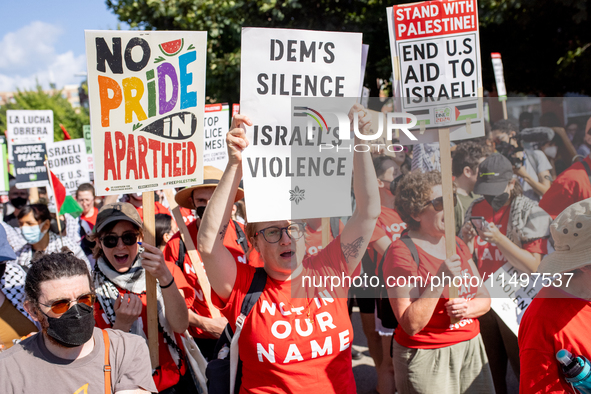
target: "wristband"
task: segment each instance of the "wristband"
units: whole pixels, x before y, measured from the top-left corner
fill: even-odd
[[[162,286],[159,282],[159,286],[161,289],[165,289],[170,287],[175,282],[174,275],[173,277],[169,284],[168,284],[164,286]]]

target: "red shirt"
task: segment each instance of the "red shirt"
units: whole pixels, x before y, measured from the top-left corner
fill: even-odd
[[[182,216],[185,224],[187,225],[192,222],[196,220],[198,218],[195,215],[193,210],[183,207],[179,207]]]
[[[307,225],[305,228],[305,235],[306,253],[305,257],[309,257],[317,254],[323,248],[322,243],[322,226],[317,230],[312,228],[311,226]],[[339,235],[344,230],[344,224],[339,219]],[[332,227],[329,230],[329,242],[333,241],[334,239],[332,231]]]
[[[568,169],[558,176],[549,189],[542,197],[538,205],[543,209],[554,219],[567,207],[577,202],[591,197],[591,183],[583,165],[580,161],[571,165]],[[588,156],[584,160],[591,168],[591,158]]]
[[[443,293],[436,306],[431,318],[425,327],[417,334],[410,336],[403,330],[401,324],[396,328],[394,338],[400,345],[409,348],[434,349],[450,346],[473,338],[480,333],[478,319],[464,319],[452,325],[444,305],[450,298],[446,298],[449,290],[444,289]],[[410,251],[402,241],[398,240],[392,244],[387,253],[383,268],[385,278],[392,277],[388,279],[393,286],[402,276],[408,280],[411,276],[420,276],[426,280],[430,276],[435,276],[444,260],[433,257],[418,246],[416,246],[418,252],[419,262],[418,268],[413,258]],[[469,266],[471,255],[467,247],[461,239],[456,237],[456,240],[460,246],[458,253],[462,262],[462,275],[468,274],[472,277],[476,275]],[[462,286],[458,292],[459,297],[467,299],[474,298],[479,288],[470,287],[468,278],[468,286]],[[421,293],[426,288],[422,287]]]
[[[203,291],[200,285],[191,260],[188,253],[186,252],[182,271],[188,283],[195,291],[195,296],[193,304],[190,309],[199,315],[210,318],[212,317],[211,313],[204,298]],[[224,240],[224,244],[233,256],[238,265],[247,264],[247,259],[246,254],[237,240],[236,233],[236,229],[233,221],[230,221]],[[166,261],[174,265],[179,258],[180,232],[177,232],[166,245],[163,253]],[[215,337],[208,333],[196,327],[190,326],[189,331],[193,337],[214,339]],[[196,244],[198,230],[196,221],[192,221],[187,227],[194,243]],[[259,255],[251,253],[255,257]]]
[[[350,347],[353,341],[353,331],[348,313],[346,297],[338,298],[328,289],[314,287],[316,294],[322,293],[324,298],[291,298],[291,284],[296,281],[276,281],[268,276],[265,288],[245,322],[239,340],[240,358],[242,362],[242,382],[240,393],[292,393],[315,392],[326,394],[331,393],[356,393],[356,386],[352,371]],[[303,261],[303,275],[341,275],[348,272],[338,238],[317,254]],[[235,323],[255,272],[255,268],[245,265],[239,265],[235,285],[226,303],[212,291],[212,299],[235,330]],[[313,322],[309,322],[308,315]]]
[[[96,221],[98,213],[98,209],[97,209],[94,207],[92,207],[93,212],[92,216],[88,217],[86,217],[83,213],[80,217],[80,219],[85,221],[88,223],[89,223],[91,229],[93,229],[95,224],[96,224]]]
[[[475,251],[478,259],[477,266],[483,280],[486,281],[489,275],[491,275],[504,265],[507,261],[495,244],[490,243],[485,241],[477,235],[474,242]],[[501,207],[500,211],[494,212],[487,200],[483,200],[472,207],[472,216],[483,216],[487,222],[494,223],[502,234],[506,235],[509,219],[511,205]],[[532,253],[538,253],[544,255],[548,253],[547,246],[548,238],[543,238],[522,244],[522,248]]]
[[[159,202],[155,202],[154,214],[167,214],[171,216],[172,216],[169,210],[165,207]],[[143,208],[139,207],[135,207],[140,216],[143,221]]]
[[[382,254],[375,250],[375,243],[380,239],[386,236],[393,242],[400,238],[401,234],[408,226],[403,221],[396,210],[383,206],[381,208],[381,213],[378,219],[368,247],[368,251],[372,260],[376,265],[376,269],[382,258]]]
[[[184,376],[186,369],[184,359],[180,369],[180,371],[171,356],[167,345],[164,340],[163,334],[159,330],[158,339],[158,346],[160,367],[153,376],[158,391],[164,390],[178,383],[180,376]],[[186,304],[188,308],[193,304],[194,294],[192,287],[187,282],[177,266],[173,264],[167,263],[169,269],[173,276],[178,289],[183,291]],[[103,311],[103,310],[97,299],[94,310],[96,327],[103,329],[112,327]],[[142,291],[142,294],[138,294],[143,304],[141,315],[144,331],[147,337],[147,312],[146,308],[147,302],[146,293]],[[175,333],[176,344],[184,351],[180,334]],[[119,292],[122,296],[130,292],[126,290],[118,288]]]
[[[528,307],[521,321],[518,335],[521,367],[520,376],[520,393],[524,394],[543,393],[569,393],[573,391],[564,379],[555,356],[559,350],[566,349],[576,356],[582,355],[591,361],[591,337],[589,333],[589,327],[591,320],[591,302],[582,299],[576,298],[560,289],[550,287],[542,289]]]

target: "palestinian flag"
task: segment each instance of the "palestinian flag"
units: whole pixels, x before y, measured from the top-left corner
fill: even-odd
[[[465,120],[469,118],[472,119],[476,119],[478,116],[477,104],[469,104],[465,105],[455,106],[455,119],[456,121],[460,121]]]
[[[51,178],[51,184],[54,194],[56,205],[56,211],[61,215],[68,213],[74,217],[79,217],[83,210],[80,205],[75,200],[72,196],[68,195],[65,188],[59,179],[53,172],[49,171]]]

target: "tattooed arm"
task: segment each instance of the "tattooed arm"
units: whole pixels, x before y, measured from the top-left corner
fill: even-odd
[[[354,152],[353,186],[357,204],[354,212],[351,218],[345,226],[341,235],[341,248],[348,267],[349,274],[353,273],[360,261],[367,247],[376,224],[377,219],[381,211],[380,200],[376,175],[369,152]],[[359,114],[359,128],[364,134],[369,131],[370,121],[370,115],[364,114],[363,109],[360,105],[356,104],[349,113],[349,118],[353,120],[353,112],[361,111]],[[359,144],[364,143],[356,138],[354,143]]]

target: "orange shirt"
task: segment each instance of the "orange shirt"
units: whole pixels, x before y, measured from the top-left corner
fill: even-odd
[[[153,376],[156,385],[159,391],[169,388],[178,383],[180,376],[187,372],[184,359],[179,370],[175,364],[169,351],[168,346],[165,342],[163,334],[159,330],[158,339],[158,344],[160,367]],[[194,294],[192,288],[186,281],[179,268],[174,265],[167,262],[168,267],[173,276],[178,289],[183,291],[186,305],[189,309],[193,303]],[[102,309],[97,299],[94,310],[96,327],[103,329],[112,327]],[[143,305],[141,315],[144,331],[147,337],[147,311],[146,307],[147,303],[146,292],[139,295]],[[184,351],[180,335],[175,333],[176,344]],[[128,293],[126,290],[118,288],[119,292],[122,296]]]
[[[474,246],[478,261],[477,266],[483,280],[486,281],[489,275],[493,274],[508,261],[502,254],[496,245],[485,241],[478,236],[475,237]],[[511,206],[509,205],[501,207],[500,211],[494,212],[487,200],[483,200],[472,207],[472,216],[483,216],[487,222],[494,223],[502,234],[506,235],[508,226]],[[523,244],[522,248],[532,253],[539,253],[543,255],[548,254],[547,245],[547,238],[543,238]]]
[[[279,282],[268,277],[265,288],[243,325],[239,341],[240,355],[242,362],[242,382],[240,393],[297,393],[308,392],[350,394],[357,393],[351,366],[351,345],[353,341],[353,330],[348,314],[346,297],[337,298],[326,288],[315,288],[325,298],[291,298],[291,281]],[[348,272],[340,246],[340,236],[317,254],[303,260],[303,275],[341,275]],[[235,332],[235,323],[253,278],[255,269],[246,265],[238,265],[236,281],[229,299],[225,302],[212,291],[212,301],[228,319]]]
[[[591,197],[591,183],[583,165],[580,161],[571,166],[561,174],[557,178],[552,184],[548,191],[543,195],[538,205],[554,219],[567,207],[575,203]],[[584,160],[591,168],[591,158],[588,156]]]
[[[396,210],[389,208],[385,206],[381,206],[381,213],[376,223],[376,225],[368,246],[368,253],[376,267],[376,271],[382,258],[382,254],[375,250],[375,243],[386,235],[393,242],[400,238],[401,234],[407,227]],[[380,274],[377,271],[376,274]]]
[[[452,324],[444,306],[447,300],[448,289],[444,289],[442,296],[439,300],[427,325],[417,334],[410,336],[403,330],[401,324],[396,328],[394,338],[400,345],[409,348],[434,349],[450,346],[473,338],[480,333],[478,319],[464,319],[457,323]],[[388,284],[395,285],[401,276],[408,281],[411,276],[421,276],[426,282],[430,276],[435,276],[444,260],[438,259],[427,253],[417,245],[419,265],[413,260],[410,250],[400,239],[392,244],[387,253],[383,269],[385,278],[392,277]],[[458,253],[462,262],[462,275],[474,276],[478,273],[473,272],[468,263],[472,257],[467,247],[462,240],[456,237],[456,241],[460,246]],[[459,297],[467,299],[474,298],[479,288],[469,286],[471,280],[467,279],[468,286],[461,286],[459,290]],[[421,292],[426,288],[422,287]]]
[[[172,216],[169,210],[165,207],[159,202],[155,202],[154,214],[167,214],[171,216]],[[142,219],[143,221],[143,208],[139,207],[135,207]]]
[[[559,350],[566,349],[576,356],[583,356],[591,361],[591,337],[588,333],[591,320],[591,302],[582,299],[576,298],[560,289],[550,287],[542,289],[528,307],[521,321],[518,335],[520,359],[520,393],[524,394],[545,393],[572,393],[571,389],[564,379],[555,356]]]

